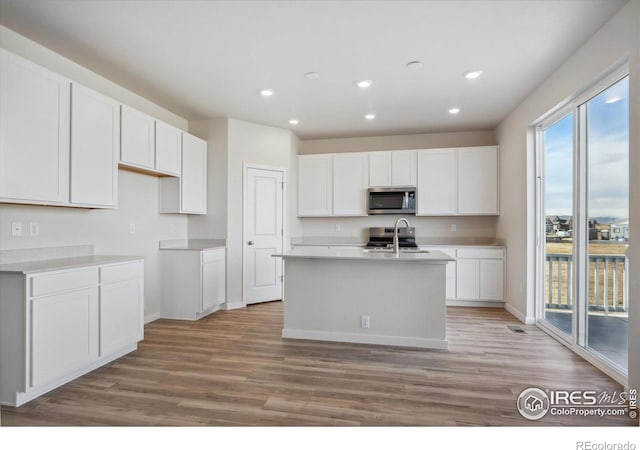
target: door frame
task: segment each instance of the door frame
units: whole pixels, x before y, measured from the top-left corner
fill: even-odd
[[[246,239],[246,220],[245,209],[247,205],[247,197],[248,191],[247,187],[248,181],[248,173],[249,169],[253,169],[264,170],[282,173],[282,187],[281,191],[282,199],[282,235],[281,239],[282,243],[282,250],[284,253],[285,247],[285,243],[288,238],[288,225],[286,220],[287,214],[287,169],[283,167],[250,163],[243,163],[243,185],[242,218],[242,297],[243,307],[248,306],[245,286],[246,254],[247,246],[245,245]],[[282,268],[281,272],[284,276],[284,261],[281,257]],[[282,293],[281,297],[284,297],[284,285],[282,282],[281,287]]]
[[[546,333],[625,387],[628,382],[628,372],[624,373],[605,357],[591,350],[585,345],[587,328],[588,313],[585,287],[588,280],[587,270],[588,242],[582,229],[575,230],[576,225],[580,226],[582,214],[587,209],[587,185],[586,120],[584,104],[623,78],[629,76],[629,61],[625,59],[606,70],[591,84],[549,111],[531,125],[533,141],[533,195],[534,221],[533,228],[535,249],[528,259],[534,269],[533,278],[534,312],[535,324]],[[541,178],[544,173],[541,151],[544,144],[542,133],[546,127],[570,113],[574,114],[574,125],[573,148],[574,154],[573,171],[574,177],[573,208],[574,219],[573,286],[574,304],[572,322],[572,335],[567,335],[553,327],[544,320],[544,274],[544,259],[544,242],[541,237],[543,228],[544,206],[543,184]]]

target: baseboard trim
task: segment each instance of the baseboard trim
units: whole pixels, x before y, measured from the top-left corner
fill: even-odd
[[[462,300],[446,299],[446,306],[461,307],[476,307],[499,308],[504,308],[505,302],[503,301],[495,301],[473,300]]]
[[[230,310],[244,308],[245,306],[243,302],[227,302],[222,305],[220,309],[225,310]]]
[[[160,312],[153,312],[155,313],[146,314],[144,318],[144,323],[145,325],[150,323],[156,320],[160,319],[161,315],[160,316]]]
[[[409,337],[363,334],[340,332],[334,332],[311,330],[289,329],[284,328],[282,332],[282,338],[299,339],[316,340],[336,342],[343,342],[407,347],[437,349],[448,349],[448,341],[445,339],[421,338]]]
[[[527,317],[513,306],[507,303],[505,303],[504,308],[510,313],[523,323],[527,325],[533,325],[536,323],[535,318],[531,317]]]

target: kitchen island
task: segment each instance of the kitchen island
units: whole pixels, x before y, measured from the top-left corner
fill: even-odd
[[[447,262],[454,260],[440,251],[422,252],[402,252],[398,255],[390,252],[368,251],[364,249],[342,248],[302,247],[275,256],[284,258],[285,264],[284,289],[284,326],[282,335],[286,338],[362,343],[426,348],[447,349],[446,331],[445,269]]]

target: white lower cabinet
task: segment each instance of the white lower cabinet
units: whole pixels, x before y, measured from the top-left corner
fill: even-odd
[[[187,320],[196,320],[220,309],[221,305],[226,302],[226,291],[225,287],[226,271],[226,248],[215,248],[203,250],[182,250],[174,249],[161,251],[161,268],[162,272],[161,293],[161,318]]]
[[[459,248],[457,251],[456,300],[479,301],[503,301],[504,269],[504,249],[491,249]]]
[[[36,273],[4,272],[0,274],[0,390],[0,404],[17,407],[73,379],[107,363],[137,348],[137,342],[143,339],[143,260],[131,261],[74,269]],[[102,274],[121,273],[120,279],[110,279]]]

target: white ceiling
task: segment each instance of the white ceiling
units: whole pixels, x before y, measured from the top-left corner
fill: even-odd
[[[376,135],[493,128],[582,43],[613,15],[627,0],[465,1],[163,1],[0,0],[0,23],[48,47],[190,120],[225,116],[294,130],[300,138]],[[473,82],[460,76],[464,71],[479,68],[485,73]],[[364,92],[352,84],[357,79],[371,79],[375,84]],[[417,71],[405,69],[406,62],[420,59],[425,67]],[[257,94],[261,88],[274,88],[276,95],[267,99]],[[320,79],[311,82],[302,75],[310,70],[320,72]],[[447,111],[455,105],[463,111],[457,116],[450,116]],[[362,117],[366,112],[375,112],[378,118],[369,122]],[[301,123],[293,128],[287,121],[296,116]]]

